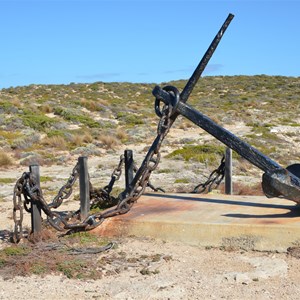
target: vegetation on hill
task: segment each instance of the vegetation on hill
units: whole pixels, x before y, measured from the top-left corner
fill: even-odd
[[[89,84],[49,85],[33,85],[4,89],[0,90],[0,152],[10,155],[17,163],[28,164],[33,158],[42,164],[62,163],[71,155],[83,154],[88,155],[100,155],[102,149],[114,149],[119,145],[144,143],[154,137],[158,119],[154,111],[154,99],[151,92],[156,84],[111,83],[96,82]],[[282,162],[287,163],[299,157],[299,143],[300,119],[299,115],[300,107],[300,78],[290,77],[258,75],[260,76],[218,76],[201,78],[187,102],[222,126],[233,126],[238,122],[242,122],[249,127],[249,133],[241,133],[241,137],[264,153]],[[174,85],[181,91],[187,82],[183,80],[160,84],[163,85]],[[183,136],[187,121],[182,119],[175,121],[174,126],[183,130]],[[284,127],[284,131],[277,130],[279,126]]]

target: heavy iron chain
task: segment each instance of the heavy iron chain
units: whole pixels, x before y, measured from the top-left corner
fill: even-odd
[[[23,213],[23,207],[27,212],[31,213],[31,206],[29,209],[27,205],[31,203],[39,203],[47,215],[51,212],[42,195],[42,192],[34,176],[31,172],[24,172],[21,177],[16,183],[14,188],[13,199],[13,218],[15,225],[14,231],[12,237],[12,238],[15,243],[19,242],[22,237],[23,233],[22,229]],[[24,201],[22,201],[22,194],[24,197]],[[19,211],[19,218],[17,215]]]
[[[165,190],[163,188],[159,187],[155,187],[150,181],[151,180],[148,180],[147,187],[151,188],[152,190],[156,192],[160,191],[164,193],[165,193]],[[133,168],[133,170],[136,174],[138,170],[138,169],[137,165],[134,162]]]
[[[73,213],[71,212],[66,215],[50,209],[59,207],[64,199],[68,198],[72,192],[72,188],[78,176],[78,165],[75,166],[70,177],[67,182],[60,190],[57,196],[53,199],[52,203],[48,205],[44,199],[41,190],[34,180],[33,176],[27,174],[23,179],[23,185],[22,192],[25,199],[24,203],[28,204],[31,201],[35,201],[47,216],[48,222],[55,228],[60,231],[69,230],[89,230],[98,226],[107,218],[126,213],[130,210],[133,205],[144,192],[145,188],[148,186],[156,190],[149,181],[150,175],[156,168],[159,163],[161,156],[159,151],[162,143],[169,131],[175,119],[171,117],[176,113],[176,108],[180,100],[180,93],[175,87],[167,86],[163,88],[171,95],[172,99],[171,103],[164,103],[162,109],[160,109],[160,100],[156,98],[155,105],[155,109],[156,113],[160,118],[157,129],[157,135],[146,156],[140,168],[135,168],[136,174],[129,186],[117,198],[113,198],[109,195],[116,180],[120,178],[125,157],[121,156],[119,164],[114,170],[112,174],[110,183],[105,188],[98,190],[94,189],[91,184],[91,195],[93,199],[92,206],[97,204],[100,200],[117,202],[115,206],[104,211],[88,216],[84,221],[79,221],[80,217],[80,211]],[[16,218],[16,226],[20,226],[18,221]],[[18,207],[16,204],[16,211]]]
[[[129,188],[118,195],[118,204],[113,208],[90,216],[80,224],[73,224],[65,226],[66,229],[76,229],[80,228],[86,230],[92,229],[98,226],[107,218],[126,213],[130,210],[133,205],[143,193],[149,181],[149,178],[151,174],[156,168],[159,163],[161,156],[159,152],[162,142],[169,131],[172,124],[171,117],[176,110],[176,105],[179,100],[179,91],[173,87],[164,87],[165,90],[173,93],[174,100],[174,105],[168,104],[164,104],[161,112],[159,109],[159,101],[155,102],[156,111],[160,118],[157,130],[157,135],[144,160],[141,166],[138,170],[131,184],[129,184]]]
[[[50,216],[50,224],[58,230],[64,230],[57,224],[57,220],[53,219],[59,215],[55,212],[52,212],[51,209],[59,207],[65,199],[69,198],[72,193],[74,184],[79,177],[79,164],[77,163],[74,167],[69,178],[68,179],[66,184],[62,186],[58,193],[54,198],[50,204],[47,204],[42,195],[42,191],[37,184],[36,180],[31,172],[24,172],[20,179],[15,184],[13,198],[13,217],[15,225],[13,236],[13,241],[16,243],[20,241],[22,236],[23,207],[27,212],[31,213],[31,207],[27,206],[34,201],[39,203],[39,205],[49,218]],[[107,208],[117,204],[117,200],[110,195],[114,184],[120,177],[122,173],[122,168],[124,164],[124,157],[122,154],[118,166],[113,170],[109,184],[102,189],[95,189],[90,182],[90,189],[91,209],[96,207]],[[63,224],[67,224],[67,220],[71,218],[79,218],[79,211],[67,214],[64,218],[66,220],[61,220]],[[22,194],[24,197],[24,201],[22,201]],[[19,217],[17,215],[19,211]],[[60,220],[63,217],[59,217]]]
[[[76,230],[86,230],[94,228],[103,222],[106,218],[125,213],[129,211],[132,206],[143,193],[148,183],[152,171],[155,170],[160,160],[160,155],[159,151],[162,143],[169,130],[179,114],[176,110],[179,102],[185,103],[218,45],[225,31],[234,16],[230,13],[229,15],[213,40],[181,94],[175,87],[167,86],[162,89],[169,93],[168,101],[162,101],[165,103],[161,111],[160,108],[160,102],[164,99],[158,94],[154,94],[159,91],[156,87],[152,93],[156,96],[155,105],[155,109],[156,113],[160,118],[157,131],[157,136],[149,150],[141,166],[138,170],[133,180],[125,190],[125,191],[119,194],[118,198],[118,203],[114,208],[90,216],[82,222],[67,223],[72,216],[63,218],[58,212],[52,212],[44,200],[40,188],[32,182],[28,181],[27,188],[22,192],[27,194],[25,202],[29,199],[36,201],[40,201],[40,206],[46,214],[50,223],[58,230],[63,230],[67,229]],[[17,201],[19,191],[16,187],[14,198],[14,210],[22,212],[21,206]],[[20,212],[20,218],[18,219],[15,212],[16,227],[21,231],[20,221],[22,218]],[[59,196],[54,202],[53,207],[60,203],[63,196]]]
[[[74,167],[69,178],[68,179],[66,184],[62,186],[58,193],[54,198],[50,204],[48,206],[51,208],[58,208],[62,203],[65,199],[69,198],[72,193],[73,189],[73,185],[74,185],[79,176],[79,166],[78,161],[77,163]]]
[[[113,206],[117,204],[118,203],[118,199],[114,197],[110,194],[116,181],[120,179],[122,173],[122,169],[125,162],[125,160],[124,155],[120,155],[120,160],[118,165],[113,171],[111,175],[111,179],[108,185],[107,185],[103,188],[97,189],[92,186],[91,181],[90,184],[90,198],[92,201],[89,208],[93,209],[98,207],[103,208],[108,208]]]
[[[15,243],[17,243],[21,240],[23,233],[22,234],[23,207],[28,213],[32,213],[31,208],[27,206],[34,201],[38,202],[41,207],[46,214],[49,215],[51,211],[51,208],[58,208],[62,204],[63,200],[69,198],[72,193],[72,188],[76,181],[79,176],[78,170],[79,170],[78,162],[73,169],[71,174],[66,184],[62,186],[58,193],[54,198],[51,203],[47,205],[45,200],[43,199],[41,190],[38,186],[35,178],[32,173],[28,172],[24,172],[21,177],[16,183],[14,188],[13,199],[13,218],[15,226],[12,238]],[[22,194],[24,197],[24,201],[22,201]],[[19,218],[17,215],[19,211]]]
[[[16,183],[14,188],[13,199],[13,218],[15,226],[14,227],[14,231],[12,236],[13,242],[17,243],[22,239],[23,233],[22,227],[23,217],[23,205],[22,196],[24,179],[25,173],[24,173],[20,179],[18,179]]]
[[[164,87],[165,90],[173,94],[173,98],[175,99],[172,104],[164,104],[161,112],[159,109],[159,101],[155,101],[156,108],[155,106],[156,111],[160,118],[157,130],[157,135],[144,160],[141,166],[138,170],[132,182],[124,192],[120,193],[117,199],[119,203],[114,207],[109,209],[89,216],[82,222],[78,222],[78,215],[72,214],[63,217],[57,212],[52,211],[42,206],[43,211],[46,213],[49,223],[58,230],[62,231],[65,230],[89,230],[98,226],[107,218],[128,212],[134,204],[143,193],[149,181],[149,178],[151,174],[156,168],[160,160],[160,154],[159,152],[162,142],[169,131],[172,124],[171,116],[176,110],[176,105],[179,100],[179,91],[173,87]],[[117,167],[113,173],[112,182],[120,176],[120,171],[122,162],[119,163],[120,168]],[[75,217],[75,222],[67,222],[70,220],[74,220]],[[41,192],[38,196],[42,197]],[[43,198],[41,202],[44,203]]]
[[[89,230],[98,226],[107,218],[122,214],[127,213],[142,194],[147,186],[156,191],[160,190],[164,192],[161,188],[156,188],[150,183],[149,179],[151,174],[156,168],[159,163],[161,155],[159,151],[163,141],[174,121],[171,117],[176,111],[176,107],[179,101],[179,91],[174,87],[168,86],[163,88],[172,95],[173,99],[172,103],[164,104],[162,110],[159,109],[160,102],[156,98],[155,107],[155,111],[160,118],[157,130],[157,135],[142,164],[138,170],[135,164],[134,169],[136,174],[128,189],[121,193],[116,199],[110,195],[114,184],[120,177],[122,173],[122,167],[125,161],[124,156],[121,155],[119,164],[112,173],[110,183],[102,189],[95,189],[90,182],[90,190],[91,208],[99,207],[100,203],[102,208],[110,208],[110,209],[89,216],[83,221],[79,223],[80,215],[80,211],[63,215],[50,209],[59,207],[63,201],[71,195],[73,186],[79,176],[79,167],[77,163],[65,185],[60,189],[57,195],[48,206],[43,197],[42,192],[31,173],[24,173],[15,186],[14,199],[14,211],[15,229],[14,240],[17,241],[21,238],[23,213],[22,209],[24,207],[29,212],[31,211],[27,207],[31,200],[38,202],[41,208],[47,216],[48,222],[55,228],[60,231],[69,230]],[[224,157],[219,168],[213,171],[206,182],[195,187],[194,192],[198,192],[201,186],[203,192],[207,187],[210,189],[214,183],[219,184],[224,176],[223,166],[224,162]],[[22,204],[21,196],[22,192],[25,199]],[[17,211],[20,211],[20,217],[16,218]]]
[[[212,171],[207,180],[203,183],[198,184],[194,189],[192,192],[193,193],[204,193],[205,191],[210,192],[213,188],[217,188],[219,186],[223,179],[225,175],[225,156],[223,156],[221,160],[221,162],[218,168]]]

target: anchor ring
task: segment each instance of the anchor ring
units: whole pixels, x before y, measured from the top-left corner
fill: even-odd
[[[172,109],[171,117],[176,111],[180,100],[180,94],[177,88],[173,86],[166,86],[162,88],[165,91],[169,93],[171,101],[166,105],[171,105]],[[155,111],[158,117],[162,118],[162,113],[160,109],[160,102],[163,100],[156,98],[155,101]]]

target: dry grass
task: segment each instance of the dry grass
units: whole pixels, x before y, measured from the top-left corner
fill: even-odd
[[[42,141],[42,145],[50,147],[55,148],[62,150],[66,150],[67,148],[67,143],[63,137],[59,136],[54,136],[50,137],[45,137]]]
[[[114,149],[119,143],[117,139],[116,138],[116,137],[109,135],[100,135],[98,138],[100,142],[104,145],[106,149]]]
[[[13,165],[13,161],[11,157],[6,153],[2,151],[0,153],[0,167],[8,167],[12,165]]]
[[[192,127],[195,126],[193,123],[187,120],[182,120],[178,126],[179,129],[183,129],[184,130]]]
[[[78,134],[72,135],[71,139],[70,140],[71,143],[76,146],[82,146],[82,144],[87,143],[91,143],[93,142],[93,138],[91,134],[87,132],[83,134]]]
[[[99,107],[97,103],[98,102],[93,101],[89,101],[85,99],[83,99],[80,101],[81,105],[82,106],[90,110],[91,111],[97,111]]]
[[[49,105],[47,104],[45,104],[40,107],[41,112],[46,113],[52,113],[53,112],[53,108]]]
[[[116,132],[116,136],[119,140],[124,141],[126,141],[128,139],[128,135],[127,135],[126,131],[122,130],[124,129],[118,128]]]
[[[22,107],[22,104],[18,98],[14,98],[11,102],[14,107],[18,107],[18,108]]]

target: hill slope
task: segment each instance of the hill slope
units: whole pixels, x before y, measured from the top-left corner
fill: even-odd
[[[97,82],[90,84],[51,85],[33,85],[0,90],[0,165],[10,168],[14,165],[28,165],[34,162],[45,165],[69,164],[80,155],[101,157],[102,166],[108,158],[116,157],[115,164],[125,148],[132,148],[141,160],[155,137],[158,119],[154,111],[154,99],[151,92],[156,84],[109,83]],[[188,101],[191,105],[284,166],[295,162],[299,159],[300,101],[300,78],[262,75],[258,76],[222,76],[201,78]],[[222,144],[184,118],[179,116],[161,149],[164,158],[160,169],[161,173],[173,173],[184,164],[187,174],[197,176],[205,169],[217,166]],[[216,152],[215,159],[204,149],[201,157],[195,152],[186,159],[184,145],[198,146],[203,145],[212,145],[211,152]],[[252,170],[252,166],[246,165],[244,161],[235,156],[238,167],[237,175]],[[181,91],[187,81],[162,82],[161,86],[174,85]],[[180,178],[172,184],[185,184],[184,178]],[[179,149],[176,153],[172,152]]]

